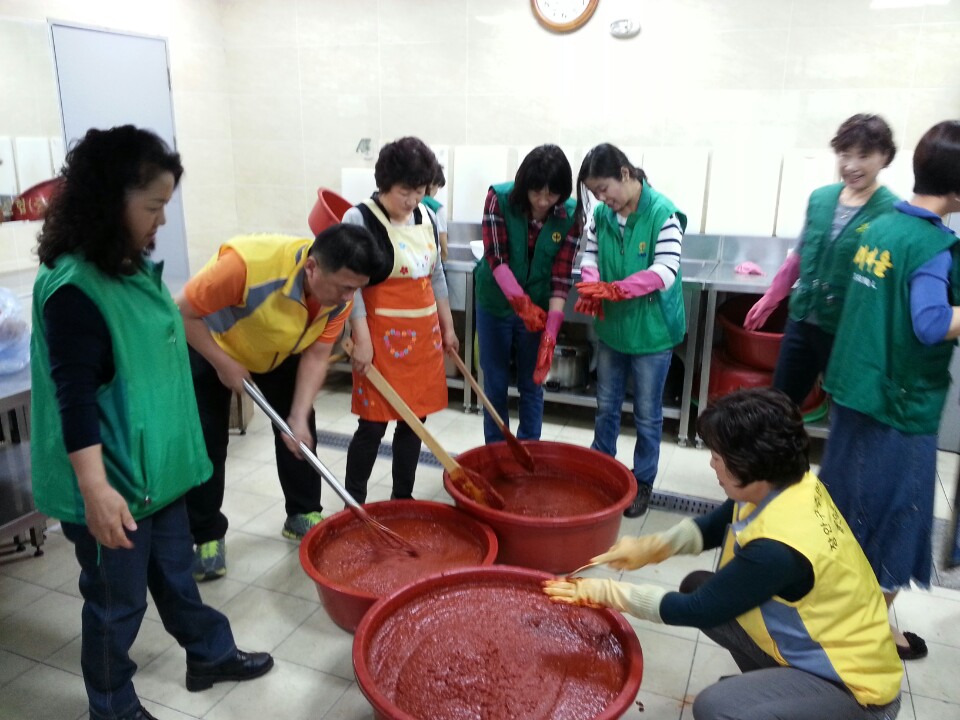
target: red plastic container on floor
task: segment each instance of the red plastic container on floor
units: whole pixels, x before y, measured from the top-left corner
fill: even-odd
[[[318,198],[308,217],[308,222],[311,232],[316,236],[323,230],[332,225],[341,222],[344,214],[352,207],[351,203],[333,191],[322,187],[318,191]]]
[[[493,528],[499,543],[498,563],[532,568],[558,574],[571,571],[588,562],[590,558],[609,549],[617,540],[623,512],[636,496],[637,488],[633,473],[616,459],[588,448],[565,443],[542,441],[522,441],[537,465],[537,472],[531,473],[521,467],[505,442],[492,443],[460,453],[456,459],[464,467],[478,472],[504,495],[507,505],[502,511],[477,503],[463,494],[453,485],[447,472],[443,476],[444,486],[458,508]],[[552,504],[553,517],[522,514],[513,508],[521,497],[527,507]],[[560,486],[572,498],[566,508],[555,506]],[[582,500],[589,500],[591,508],[584,512]],[[578,491],[585,494],[583,498],[577,496]]]
[[[746,366],[763,370],[775,370],[784,329],[788,318],[788,307],[786,301],[782,302],[758,331],[747,330],[742,326],[746,315],[760,297],[756,295],[738,295],[730,298],[721,305],[717,312],[717,318],[724,334],[723,343],[731,359]]]
[[[613,720],[629,712],[642,681],[643,655],[634,630],[620,613],[606,609],[579,608],[551,603],[541,590],[541,583],[552,575],[524,568],[496,566],[458,570],[429,576],[378,601],[365,616],[356,633],[352,654],[356,680],[379,720],[451,720],[463,718],[546,720]]]
[[[377,537],[363,526],[362,522],[349,508],[337,513],[312,528],[302,540],[299,551],[301,566],[315,584],[321,602],[331,619],[343,629],[353,632],[369,608],[381,597],[412,581],[441,569],[493,564],[498,548],[497,538],[491,528],[449,505],[433,502],[409,500],[396,500],[363,505],[370,515],[409,541],[421,554],[412,559],[401,552],[385,548]]]
[[[733,361],[720,347],[714,349],[711,359],[708,402],[741,389],[772,386],[773,376],[772,371],[753,368]],[[820,407],[826,400],[826,395],[818,381],[801,406],[801,412],[805,415]]]

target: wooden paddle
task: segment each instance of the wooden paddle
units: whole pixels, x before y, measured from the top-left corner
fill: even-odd
[[[516,460],[528,471],[536,472],[536,465],[534,459],[527,448],[522,445],[518,439],[509,429],[477,381],[467,369],[463,361],[457,353],[449,353],[458,369],[465,379],[469,383],[503,435],[508,447]]]
[[[366,377],[422,441],[427,446],[450,475],[452,483],[465,495],[476,502],[497,509],[503,509],[505,505],[503,498],[489,482],[475,471],[465,468],[445,451],[403,399],[372,364],[368,368]],[[344,350],[351,356],[354,347],[351,338],[344,338],[341,343]]]

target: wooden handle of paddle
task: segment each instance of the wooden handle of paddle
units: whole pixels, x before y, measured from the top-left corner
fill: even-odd
[[[458,369],[465,379],[471,386],[499,429],[503,433],[505,429],[505,424],[502,418],[496,410],[491,402],[482,389],[477,381],[467,369],[463,361],[457,353],[452,352],[448,354],[453,360]]]
[[[431,451],[446,470],[451,473],[461,468],[460,464],[442,448],[439,443],[426,428],[419,418],[376,368],[371,364],[368,369],[366,376],[374,386],[421,440]],[[347,354],[352,354],[353,344],[351,339],[344,337],[341,344]]]

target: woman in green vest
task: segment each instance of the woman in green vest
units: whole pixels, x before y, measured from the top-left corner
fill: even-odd
[[[587,244],[581,266],[577,310],[594,316],[597,335],[597,413],[592,448],[615,457],[622,410],[628,379],[633,381],[633,417],[637,435],[633,458],[633,472],[639,485],[636,497],[623,514],[631,519],[646,512],[657,471],[662,428],[662,396],[674,347],[682,341],[686,329],[680,270],[680,252],[687,217],[667,198],[652,188],[644,171],[634,166],[620,149],[607,143],[594,147],[584,158],[578,177],[577,216],[585,216],[583,187],[598,200],[585,224]]]
[[[445,185],[445,176],[442,166],[437,165],[436,174],[431,184],[428,185],[422,203],[433,212],[437,219],[437,227],[439,238],[441,262],[446,262],[448,258],[448,223],[446,207],[436,199],[436,195]]]
[[[563,151],[556,145],[540,145],[529,152],[519,166],[514,181],[491,186],[486,198],[482,224],[484,254],[475,271],[477,333],[484,390],[499,414],[509,425],[508,392],[511,381],[511,357],[516,359],[516,385],[519,392],[519,424],[516,435],[519,439],[540,439],[543,411],[543,382],[551,365],[557,336],[564,318],[563,308],[572,285],[573,264],[579,241],[579,225],[575,221],[571,168]],[[484,411],[484,433],[486,443],[502,441],[504,437],[490,415]]]
[[[940,417],[950,382],[949,365],[960,330],[960,246],[953,231],[942,223],[943,216],[960,211],[960,121],[952,120],[935,125],[921,139],[914,154],[914,194],[910,201],[896,202],[893,211],[875,219],[861,237],[851,261],[852,275],[824,385],[833,398],[830,431],[820,475],[870,560],[889,605],[900,591],[914,583],[927,588],[931,575],[931,537],[936,479],[936,447]],[[902,659],[916,659],[927,655],[926,644],[916,634],[892,629]]]
[[[623,537],[605,553],[591,559],[625,575],[623,580],[575,577],[545,581],[543,590],[554,602],[616,609],[653,623],[696,628],[729,652],[742,674],[729,676],[699,692],[692,708],[694,720],[715,720],[775,718],[779,720],[893,720],[900,710],[903,669],[888,629],[886,607],[870,565],[824,487],[809,468],[809,440],[797,405],[781,392],[769,387],[732,392],[707,408],[698,420],[698,430],[711,452],[710,465],[728,499],[709,515],[684,519],[665,531],[637,537]],[[680,554],[697,555],[713,548],[722,548],[717,573],[697,569],[685,577],[676,593],[657,584],[629,582],[630,572]]]
[[[811,194],[799,242],[778,271],[770,287],[745,317],[744,328],[758,330],[783,299],[790,295],[789,315],[773,378],[773,386],[785,392],[800,406],[828,363],[850,275],[850,261],[864,231],[877,216],[889,211],[898,198],[878,181],[878,173],[893,161],[896,151],[890,126],[878,115],[857,114],[844,121],[831,141],[842,182],[819,188]]]
[[[207,479],[212,468],[205,451],[193,386],[182,319],[161,277],[162,266],[147,259],[165,220],[164,209],[184,172],[179,158],[154,134],[129,125],[104,131],[92,130],[67,154],[62,187],[50,207],[39,238],[40,267],[33,290],[31,453],[34,496],[38,510],[60,521],[64,536],[73,543],[80,570],[79,587],[82,597],[81,665],[91,720],[150,720],[154,717],[141,705],[132,681],[136,666],[129,655],[146,610],[148,588],[164,626],[186,652],[186,689],[207,690],[214,682],[245,680],[265,674],[274,664],[270,654],[238,651],[226,616],[203,603],[191,572],[193,552],[184,494]]]

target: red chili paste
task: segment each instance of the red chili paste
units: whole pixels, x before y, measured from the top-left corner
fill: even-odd
[[[378,596],[383,596],[426,575],[448,569],[476,565],[482,562],[485,552],[476,538],[454,525],[439,523],[433,518],[397,518],[380,520],[383,524],[398,534],[416,549],[417,555],[413,558],[406,552],[392,548],[359,521],[352,523],[317,547],[311,560],[318,573],[329,581]]]
[[[550,603],[537,586],[521,587],[504,582],[465,585],[431,590],[400,608],[383,622],[371,639],[368,666],[378,689],[403,711],[423,720],[562,720],[593,718],[603,711],[620,692],[626,681],[628,664],[623,647],[600,612]]]
[[[533,473],[521,471],[499,474],[487,478],[504,499],[505,504],[504,511],[518,515],[538,517],[564,517],[594,513],[608,508],[616,500],[610,497],[608,488],[580,475],[550,469]]]

